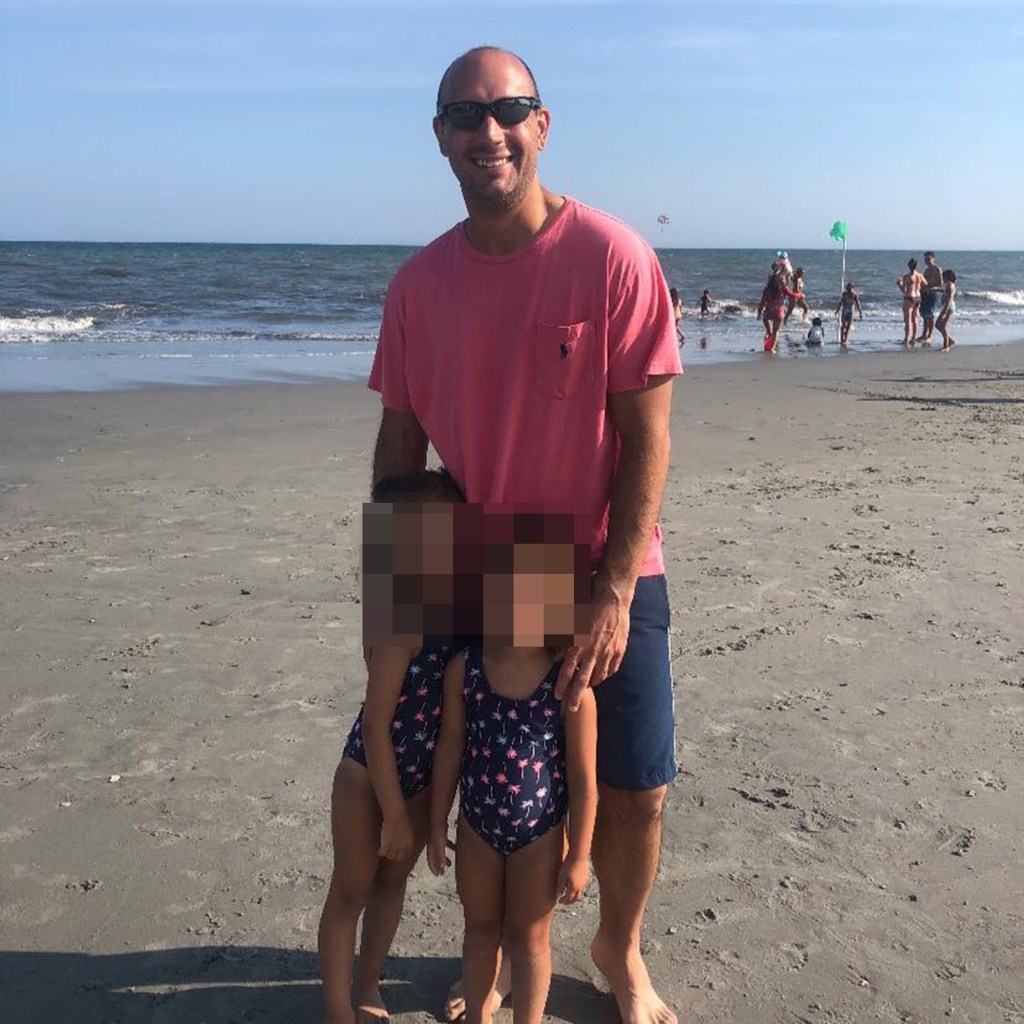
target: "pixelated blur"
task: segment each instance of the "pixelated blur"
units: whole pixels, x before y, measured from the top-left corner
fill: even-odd
[[[561,648],[585,643],[589,637],[591,575],[589,522],[575,511],[537,506],[407,501],[367,503],[363,510],[363,637],[365,645],[430,643]]]

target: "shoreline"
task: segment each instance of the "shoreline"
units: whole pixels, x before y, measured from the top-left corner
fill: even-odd
[[[1024,1018],[1024,813],[1018,768],[1024,749],[1024,656],[1019,627],[1024,550],[1016,525],[1024,512],[1024,345],[958,347],[928,367],[864,352],[844,361],[759,359],[691,366],[674,388],[672,465],[661,512],[670,595],[681,775],[668,791],[662,868],[646,921],[645,950],[656,986],[688,1022],[993,1020]],[[83,393],[6,393],[0,405],[0,608],[5,640],[0,669],[0,918],[5,926],[0,975],[12,1019],[146,1022],[316,1019],[316,926],[330,871],[327,797],[334,765],[362,695],[359,620],[359,514],[367,489],[380,400],[359,381],[305,385],[171,387]],[[431,1020],[457,970],[460,911],[451,881],[434,879],[418,865],[383,990],[395,1024]],[[594,884],[579,906],[555,914],[551,1021],[615,1021],[585,949],[597,917]]]
[[[161,343],[150,343],[151,353],[111,352],[98,347],[94,359],[87,343],[47,343],[57,346],[44,351],[41,344],[7,342],[0,346],[0,394],[80,394],[183,387],[209,388],[285,384],[310,384],[366,381],[372,361],[373,352],[320,351],[311,353],[283,351],[274,355],[249,351],[247,343],[240,343],[228,352],[198,350],[179,354],[157,352]],[[788,327],[780,339],[780,354],[768,358],[754,342],[759,340],[759,330],[750,334],[751,348],[726,350],[717,346],[720,339],[699,337],[699,322],[692,326],[683,322],[689,332],[681,353],[685,368],[755,363],[769,358],[786,363],[883,356],[942,351],[938,334],[933,345],[906,350],[896,341],[881,347],[859,345],[856,333],[845,352],[832,340],[819,351],[809,351],[794,342],[794,330]],[[1010,335],[998,340],[970,340],[970,334],[954,350],[994,350],[1024,346],[1024,337]],[[802,336],[804,325],[800,324],[795,333]]]

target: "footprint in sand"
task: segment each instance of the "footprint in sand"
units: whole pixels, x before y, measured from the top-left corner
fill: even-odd
[[[799,971],[807,964],[809,957],[806,946],[800,943],[784,943],[779,950],[783,964],[789,971]]]

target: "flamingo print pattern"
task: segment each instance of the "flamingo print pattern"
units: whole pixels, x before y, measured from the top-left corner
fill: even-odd
[[[568,807],[564,754],[565,736],[560,702],[553,694],[560,663],[554,664],[530,698],[515,700],[493,692],[484,674],[480,648],[467,650],[463,693],[466,715],[466,744],[459,779],[460,812],[467,823],[498,853],[508,856],[546,833],[564,820]]]
[[[424,646],[409,664],[399,697],[391,727],[391,734],[402,792],[407,800],[430,784],[434,752],[440,732],[444,670],[453,653],[453,648],[445,646]],[[347,739],[342,755],[363,765],[367,765],[362,735],[363,709],[361,709]]]

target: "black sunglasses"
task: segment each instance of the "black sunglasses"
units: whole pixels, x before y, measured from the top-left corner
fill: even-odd
[[[461,101],[437,105],[437,116],[445,120],[455,129],[467,131],[476,131],[483,121],[485,114],[490,113],[501,127],[512,127],[523,122],[534,111],[540,110],[542,105],[536,97],[504,97],[489,103],[481,103],[473,101]]]

